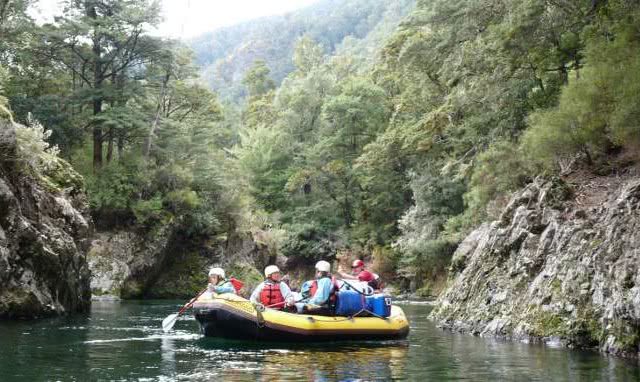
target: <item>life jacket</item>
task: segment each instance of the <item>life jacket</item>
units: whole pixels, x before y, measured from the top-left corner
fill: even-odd
[[[242,288],[244,284],[243,282],[232,277],[229,280],[230,284],[231,283],[235,290],[238,295],[239,293]]]
[[[328,301],[327,300],[328,305],[333,306],[335,305],[336,299],[336,294],[339,289],[339,285],[337,283],[336,279],[332,275],[331,280],[331,282],[332,286]],[[318,283],[316,278],[312,283],[310,289],[310,296],[313,297],[317,291],[318,289]],[[327,278],[329,277],[327,276],[323,276]]]
[[[374,273],[372,273],[373,278],[372,279],[372,280],[368,282],[368,285],[375,290],[379,290],[383,289],[385,285],[383,281],[381,280],[380,276]]]
[[[280,282],[274,283],[269,282],[265,282],[262,289],[260,293],[260,303],[266,307],[281,308],[285,301],[280,289]]]

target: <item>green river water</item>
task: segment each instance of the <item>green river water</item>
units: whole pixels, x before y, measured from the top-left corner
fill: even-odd
[[[153,381],[189,380],[206,381],[337,381],[404,380],[425,381],[456,380],[483,381],[549,381],[553,380],[598,381],[640,381],[640,369],[637,361],[604,356],[597,353],[481,338],[439,330],[427,317],[431,308],[424,305],[402,305],[412,325],[408,340],[380,343],[347,343],[315,345],[276,344],[264,345],[205,338],[199,334],[197,323],[188,315],[177,322],[174,333],[164,334],[160,328],[161,319],[179,308],[178,302],[94,302],[90,315],[69,317],[29,322],[0,322],[0,381],[91,381],[98,380]]]

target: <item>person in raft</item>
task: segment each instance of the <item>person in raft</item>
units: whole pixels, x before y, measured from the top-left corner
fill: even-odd
[[[219,294],[226,293],[231,293],[236,294],[236,291],[232,283],[225,278],[225,273],[224,269],[216,267],[211,269],[208,274],[209,278],[208,291]]]
[[[309,300],[305,303],[295,303],[298,313],[308,312],[314,314],[324,314],[329,313],[331,309],[331,305],[335,303],[335,295],[337,290],[335,282],[330,273],[330,264],[325,261],[318,261],[315,266],[316,272],[316,278],[310,283],[309,292]]]
[[[265,307],[275,309],[283,309],[290,298],[292,294],[288,285],[280,280],[281,277],[279,268],[275,265],[270,265],[265,268],[264,272],[266,279],[256,287],[250,297],[250,301],[255,304],[261,304]]]
[[[336,272],[344,279],[349,280],[357,280],[368,283],[374,280],[374,274],[370,272],[365,269],[365,265],[363,261],[359,259],[353,261],[352,266],[352,274],[348,274],[340,271]]]

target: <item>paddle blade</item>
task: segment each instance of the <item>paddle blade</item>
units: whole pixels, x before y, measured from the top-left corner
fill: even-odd
[[[164,332],[167,332],[171,330],[177,321],[178,315],[177,313],[167,316],[162,322],[162,328]]]

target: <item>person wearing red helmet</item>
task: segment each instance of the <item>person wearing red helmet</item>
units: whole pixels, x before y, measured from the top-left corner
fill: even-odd
[[[365,269],[365,263],[359,259],[355,259],[352,264],[352,273],[350,274],[338,271],[338,273],[343,279],[350,280],[357,280],[369,283],[370,282],[374,281],[375,277],[373,273],[370,272]]]

